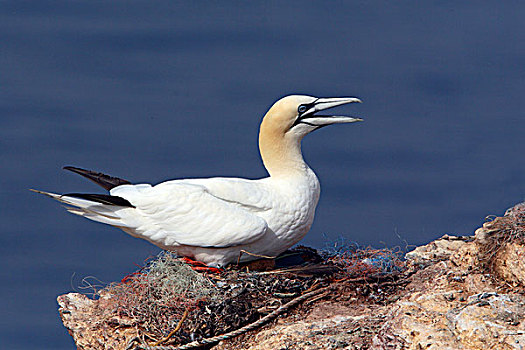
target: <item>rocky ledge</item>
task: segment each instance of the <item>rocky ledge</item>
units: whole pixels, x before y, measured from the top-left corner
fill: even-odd
[[[306,283],[303,291],[295,293],[272,293],[289,298],[279,303],[280,308],[257,304],[259,315],[269,315],[272,310],[278,315],[267,323],[225,340],[217,341],[200,348],[228,349],[443,349],[525,349],[525,202],[507,210],[504,216],[485,222],[473,236],[445,236],[406,254],[402,273],[393,269],[391,275],[352,277],[336,275]],[[65,326],[73,337],[79,349],[176,349],[180,344],[152,340],[131,312],[108,313],[113,290],[100,291],[96,300],[75,292],[58,297],[60,315]],[[187,310],[172,326],[174,334],[182,327],[187,315]],[[312,297],[303,299],[286,308],[286,302],[313,292]],[[258,288],[270,290],[271,280],[257,282]],[[221,315],[216,316],[210,323],[221,323]],[[205,321],[193,327],[207,328]],[[320,283],[319,292],[315,292],[316,283]],[[251,318],[258,319],[255,314],[246,315]],[[297,281],[288,276],[285,281]],[[241,324],[231,328],[241,328]]]

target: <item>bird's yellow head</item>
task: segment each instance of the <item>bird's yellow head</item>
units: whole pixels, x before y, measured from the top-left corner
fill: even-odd
[[[353,117],[337,115],[321,115],[316,113],[324,110],[345,104],[357,102],[362,102],[357,98],[352,97],[330,98],[320,98],[302,95],[292,95],[280,98],[268,111],[262,120],[259,137],[259,145],[264,164],[271,175],[273,169],[284,168],[299,162],[303,162],[300,149],[300,142],[305,135],[324,126],[339,123],[350,123],[359,121],[363,119]]]
[[[348,116],[326,115],[319,115],[318,112],[341,105],[350,103],[361,102],[358,98],[351,97],[333,98],[320,98],[302,95],[291,95],[282,98],[275,103],[266,114],[263,120],[264,126],[270,131],[284,135],[289,133],[301,137],[315,130],[328,125],[339,123],[348,123],[362,121],[362,119]]]

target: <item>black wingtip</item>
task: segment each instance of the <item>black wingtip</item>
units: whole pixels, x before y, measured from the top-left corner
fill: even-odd
[[[109,205],[113,205],[118,206],[135,208],[135,206],[125,199],[121,197],[108,195],[96,194],[74,193],[63,194],[64,197],[72,197],[79,198],[99,203]]]
[[[96,172],[76,167],[70,166],[64,166],[63,169],[76,173],[92,181],[98,185],[109,191],[113,188],[125,184],[132,184],[128,181],[117,177],[113,177],[99,172]]]

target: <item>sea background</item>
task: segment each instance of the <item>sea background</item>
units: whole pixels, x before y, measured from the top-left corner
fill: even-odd
[[[102,192],[100,188],[77,175],[60,170],[66,164],[100,171],[136,182],[156,183],[173,178],[225,176],[257,178],[266,176],[257,149],[257,132],[262,116],[274,101],[287,94],[308,94],[320,97],[357,96],[365,103],[340,107],[337,111],[366,119],[363,123],[331,126],[306,137],[302,145],[305,158],[321,179],[322,193],[313,228],[302,243],[321,249],[343,238],[363,246],[409,248],[449,233],[470,235],[490,215],[498,215],[525,198],[525,21],[525,2],[395,1],[291,1],[238,2],[120,1],[0,1],[0,208],[1,310],[0,343],[4,349],[73,349],[75,345],[58,318],[56,296],[71,291],[84,291],[83,278],[97,285],[119,280],[160,250],[145,241],[131,238],[121,231],[68,214],[59,204],[27,190],[31,188],[57,192]]]

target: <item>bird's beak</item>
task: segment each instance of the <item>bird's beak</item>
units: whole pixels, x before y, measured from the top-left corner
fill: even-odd
[[[361,118],[338,115],[322,115],[316,114],[317,112],[342,105],[352,103],[362,103],[360,99],[353,97],[342,97],[338,98],[319,98],[310,105],[310,108],[299,117],[298,122],[320,127],[338,123],[349,123],[363,121]]]

